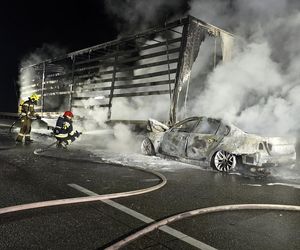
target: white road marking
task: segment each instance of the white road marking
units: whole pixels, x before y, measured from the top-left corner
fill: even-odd
[[[300,189],[300,185],[299,184],[295,184],[283,183],[269,183],[266,185],[271,186],[278,185],[282,186],[286,186],[295,188]]]
[[[159,228],[160,230],[173,236],[174,237],[179,239],[199,249],[208,250],[216,250],[216,249],[208,245],[189,236],[179,231],[168,226],[163,226]],[[155,220],[133,210],[129,208],[111,200],[103,200],[101,201],[105,203],[132,216],[146,223],[151,223],[155,221]],[[69,184],[67,185],[77,190],[90,196],[100,195],[87,189],[76,184]]]
[[[5,124],[0,124],[0,127],[11,127],[11,125]]]
[[[241,185],[251,186],[258,187],[262,187],[262,185],[260,184],[243,184]]]

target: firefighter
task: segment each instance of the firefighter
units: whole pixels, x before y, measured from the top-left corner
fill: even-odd
[[[24,138],[25,138],[25,144],[29,144],[34,140],[31,140],[30,136],[32,120],[41,119],[41,117],[37,114],[36,114],[34,109],[34,105],[37,105],[38,100],[40,99],[40,95],[38,95],[35,93],[29,97],[27,101],[23,102],[20,103],[20,109],[19,109],[21,113],[20,116],[21,124],[21,128],[19,133],[16,139],[16,142],[21,143],[22,143]]]
[[[73,113],[70,111],[65,111],[64,114],[57,119],[56,126],[53,131],[54,135],[57,140],[57,147],[60,148],[65,148],[73,142],[79,137],[81,133],[77,131],[73,131],[72,118],[73,120]]]

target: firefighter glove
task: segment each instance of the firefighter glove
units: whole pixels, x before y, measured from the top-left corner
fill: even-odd
[[[60,134],[60,130],[58,128],[54,128],[53,131],[54,134],[56,135]]]
[[[75,137],[79,138],[78,137],[83,133],[77,131],[74,133]]]

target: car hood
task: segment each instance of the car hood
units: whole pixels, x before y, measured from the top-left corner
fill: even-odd
[[[150,131],[155,133],[164,132],[170,128],[166,125],[154,119],[148,119],[147,129]]]

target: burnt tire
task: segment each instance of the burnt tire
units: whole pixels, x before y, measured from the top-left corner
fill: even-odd
[[[236,156],[228,152],[223,150],[218,150],[213,156],[211,160],[211,167],[216,170],[222,172],[228,172],[232,170],[236,167],[237,163],[237,159]]]
[[[148,155],[151,156],[155,155],[155,150],[153,144],[149,138],[145,138],[142,142],[141,147],[141,151],[144,155]]]

